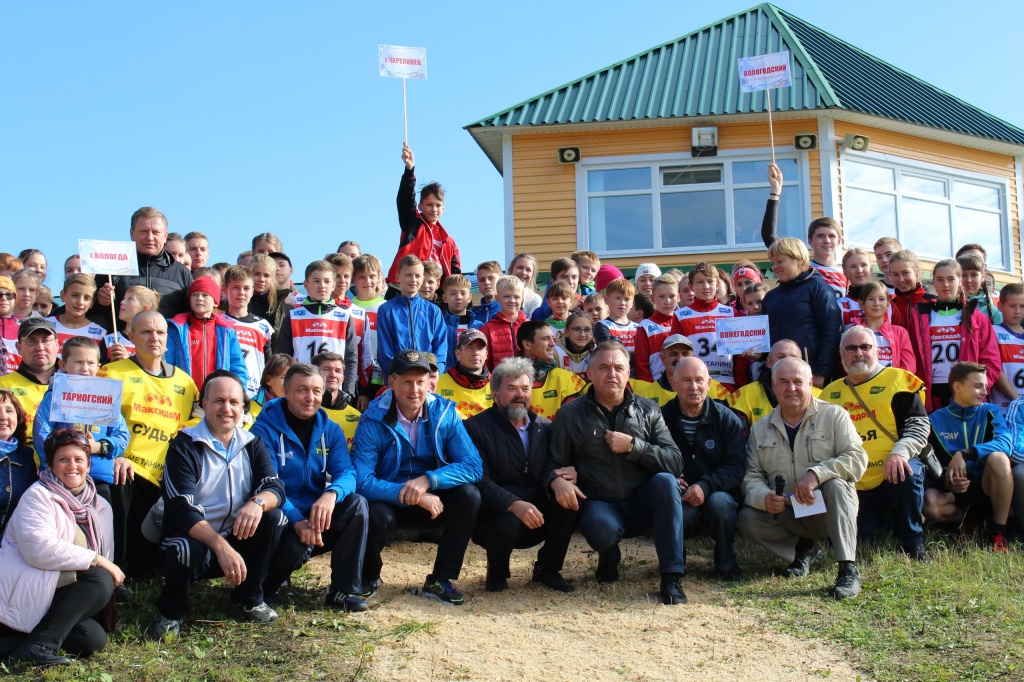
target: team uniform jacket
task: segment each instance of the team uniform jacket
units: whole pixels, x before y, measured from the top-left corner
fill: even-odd
[[[1003,371],[1017,392],[1017,398],[1024,397],[1024,334],[1018,334],[1002,323],[995,325],[994,330],[999,348]],[[1010,401],[999,393],[998,398],[1002,407],[1007,408]]]
[[[665,368],[660,356],[660,352],[665,339],[674,334],[681,333],[677,318],[673,315],[665,315],[656,311],[652,316],[638,323],[638,327],[635,337],[635,348],[636,378],[650,382],[657,380],[662,374]]]
[[[357,392],[359,364],[359,343],[352,309],[339,306],[334,301],[318,302],[307,298],[302,304],[290,310],[279,334],[277,352],[290,355],[301,363],[310,363],[315,356],[325,351],[334,352],[344,357],[344,377],[342,388],[347,396],[355,396]]]
[[[240,318],[236,318],[229,315],[224,317],[233,321],[247,371],[248,380],[246,384],[246,392],[249,397],[253,397],[258,393],[263,372],[272,352],[271,340],[274,334],[274,327],[265,319],[253,314]]]
[[[460,418],[467,419],[488,409],[493,403],[489,380],[489,376],[480,380],[474,381],[458,371],[458,366],[454,365],[445,373],[440,375],[436,392],[437,394],[454,402]]]
[[[759,375],[759,379],[742,387],[732,394],[730,400],[730,406],[735,410],[741,413],[746,417],[748,429],[761,418],[770,414],[779,402],[771,391],[770,369],[764,368]],[[812,387],[811,391],[814,398],[819,398],[821,393],[819,389]]]
[[[1006,421],[1011,432],[1011,450],[1006,453],[1011,459],[1014,464],[1019,464],[1024,463],[1024,399],[1018,399],[1011,402],[1007,410]]]
[[[716,319],[726,317],[734,317],[735,311],[731,306],[721,304],[716,300],[709,302],[695,300],[691,306],[680,308],[675,311],[681,333],[688,337],[694,345],[695,355],[704,362],[708,369],[711,378],[729,386],[735,386],[733,357],[720,355],[717,350],[717,342]]]
[[[635,351],[635,337],[639,324],[628,320],[626,324],[619,324],[608,318],[597,323],[594,328],[594,335],[595,341],[599,343],[607,340],[616,339],[620,341],[632,358]]]
[[[1013,449],[1012,435],[998,406],[986,403],[979,406],[963,407],[954,402],[929,414],[932,428],[932,443],[937,457],[945,469],[958,451],[963,451],[968,477],[976,481],[981,478],[985,461],[988,455],[994,452],[1003,452],[1009,456]]]
[[[56,336],[58,344],[58,357],[62,352],[64,343],[69,339],[78,336],[89,338],[101,345],[101,358],[105,356],[105,350],[103,347],[107,333],[106,328],[94,322],[91,322],[85,326],[78,328],[73,328],[67,327],[60,323],[58,316],[52,316],[47,318],[54,326]]]
[[[655,400],[661,406],[676,400],[677,395],[668,383],[666,375],[663,374],[659,380],[654,382],[647,382],[637,379],[629,379],[629,386],[635,395]],[[711,378],[707,396],[712,400],[729,405],[732,393],[716,380]]]
[[[0,388],[6,388],[12,390],[26,414],[26,446],[33,447],[33,435],[35,418],[40,405],[49,387],[48,383],[40,383],[36,377],[21,364],[15,371],[0,377]]]
[[[541,415],[552,420],[567,398],[579,393],[585,385],[585,381],[573,373],[556,367],[534,381],[531,396],[530,409]]]
[[[327,491],[335,492],[339,502],[355,491],[355,472],[350,459],[345,435],[339,426],[329,418],[325,410],[320,409],[315,416],[308,452],[288,423],[285,416],[286,402],[284,398],[271,401],[265,405],[249,431],[254,436],[261,438],[269,450],[286,498],[281,508],[291,525],[308,518],[312,505]]]
[[[423,261],[433,261],[442,268],[442,280],[451,274],[461,273],[460,255],[455,241],[445,230],[439,222],[432,227],[422,217],[417,207],[415,188],[416,180],[414,169],[407,169],[403,172],[397,197],[397,207],[401,236],[398,250],[386,278],[387,282],[397,285],[398,280],[399,262],[407,255],[415,255]]]
[[[379,386],[385,383],[377,360],[378,352],[377,316],[380,307],[386,301],[382,296],[369,300],[351,299],[353,306],[362,309],[366,318],[367,330],[364,341],[368,341],[368,351],[360,355],[360,374],[359,381],[362,395],[373,396]]]
[[[199,320],[189,313],[179,315],[169,320],[167,348],[165,355],[166,362],[182,369],[192,377],[197,386],[201,386],[208,374],[218,369],[227,370],[236,375],[242,382],[245,387],[250,379],[233,320],[217,313],[208,320]],[[215,366],[206,366],[209,355],[208,343],[215,344]],[[198,344],[193,344],[192,329],[196,329],[200,338]]]
[[[420,427],[417,452],[413,454],[411,443],[404,429],[397,421],[397,404],[393,401],[394,395],[389,391],[372,402],[360,420],[352,450],[358,482],[358,491],[369,501],[379,501],[398,506],[406,506],[399,502],[399,494],[405,482],[415,477],[411,472],[411,458],[416,455],[430,455],[435,468],[426,471],[430,490],[448,489],[467,483],[478,483],[482,474],[482,463],[476,447],[469,437],[452,401],[433,395],[428,395],[422,413],[425,418]]]
[[[407,349],[414,349],[423,352],[432,352],[436,356],[439,372],[445,372],[448,353],[448,339],[447,328],[439,307],[417,296],[409,297],[398,295],[381,306],[378,312],[377,322],[378,354],[377,358],[384,378],[390,375],[390,361],[396,351]]]
[[[872,490],[884,482],[884,463],[891,453],[908,460],[917,457],[928,443],[931,428],[923,402],[924,384],[918,377],[904,370],[885,367],[867,381],[856,386],[857,393],[887,431],[898,438],[894,442],[878,429],[855,397],[846,379],[834,381],[821,391],[822,399],[844,408],[849,414],[861,438],[868,457],[868,464],[865,473],[856,486],[857,490]]]

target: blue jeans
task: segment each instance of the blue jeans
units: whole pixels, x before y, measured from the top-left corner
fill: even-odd
[[[925,493],[925,466],[919,459],[910,459],[909,463],[914,473],[903,481],[895,484],[884,481],[877,487],[866,491],[857,490],[859,500],[858,525],[858,538],[862,540],[869,539],[877,533],[891,531],[895,527],[899,539],[904,549],[911,549],[923,543],[922,511]]]
[[[678,483],[671,473],[657,473],[646,483],[636,490],[630,498],[616,503],[590,499],[582,502],[580,515],[579,528],[589,545],[601,555],[617,548],[621,539],[638,536],[653,527],[655,548],[659,561],[659,573],[685,573],[683,522],[683,515]]]
[[[722,490],[708,496],[700,507],[694,507],[686,503],[682,503],[684,533],[687,537],[699,533],[715,540],[714,561],[716,570],[720,572],[730,570],[738,566],[733,547],[737,524],[738,504],[732,495]]]

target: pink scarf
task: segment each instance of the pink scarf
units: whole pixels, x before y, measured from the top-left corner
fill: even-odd
[[[100,520],[95,503],[97,494],[93,480],[87,476],[85,485],[77,495],[69,489],[53,474],[52,470],[48,467],[41,470],[38,475],[40,482],[72,515],[77,525],[83,529],[89,549],[102,554],[104,549],[101,545],[99,533]]]

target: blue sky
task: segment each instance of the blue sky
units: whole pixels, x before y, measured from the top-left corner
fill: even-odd
[[[457,239],[466,265],[493,258],[504,262],[502,178],[461,126],[755,4],[749,0],[685,1],[469,3],[442,0],[434,3],[272,2],[37,2],[6,0],[0,12],[0,251],[43,248],[54,272],[81,238],[127,239],[131,212],[149,204],[167,213],[172,231],[200,230],[210,235],[213,260],[233,261],[255,233],[269,230],[281,236],[298,269],[351,238],[389,264],[397,245],[395,196],[401,172],[402,114],[401,82],[377,76],[378,43],[427,47],[429,80],[409,82],[409,133],[420,181],[441,180],[447,188],[447,210],[442,222]],[[883,2],[833,3],[793,0],[778,6],[1015,125],[1024,126],[1016,49],[1024,19],[1024,2]],[[50,275],[47,283],[59,290],[59,275]]]

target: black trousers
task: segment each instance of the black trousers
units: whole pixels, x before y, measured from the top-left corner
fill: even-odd
[[[0,624],[0,654],[6,654],[23,645],[34,644],[44,645],[54,651],[63,650],[72,656],[84,658],[103,650],[106,643],[106,633],[96,618],[104,610],[111,598],[114,587],[113,578],[109,572],[99,567],[77,572],[75,583],[56,589],[50,608],[29,634],[22,633]]]
[[[480,503],[479,489],[473,484],[464,484],[450,489],[430,491],[441,499],[444,509],[436,519],[431,519],[427,511],[419,507],[401,507],[387,503],[375,501],[369,503],[369,514],[370,520],[363,574],[365,581],[379,579],[382,567],[381,551],[392,542],[398,526],[423,529],[443,527],[442,536],[438,548],[432,573],[438,580],[451,580],[459,577],[467,547],[476,524]]]
[[[111,505],[113,514],[114,534],[114,563],[120,567],[126,566],[126,541],[127,515],[131,502],[132,490],[130,481],[123,485],[115,485],[99,481],[95,481],[96,492]]]
[[[270,562],[268,577],[264,585],[264,596],[273,594],[287,580],[291,573],[299,568],[313,556],[331,552],[331,582],[329,591],[339,591],[349,594],[359,594],[362,590],[362,579],[364,555],[366,546],[369,520],[368,504],[362,496],[352,493],[335,505],[330,525],[322,534],[323,546],[311,547],[303,544],[292,527],[287,527],[283,530],[280,543]]]
[[[114,486],[122,488],[121,501],[125,510],[124,539],[120,546],[123,548],[124,563],[119,565],[124,567],[126,574],[136,577],[141,577],[158,569],[163,564],[163,555],[160,547],[146,539],[142,532],[142,525],[149,511],[161,496],[161,488],[140,476],[136,476],[134,480],[122,486]],[[118,524],[115,517],[115,553],[118,552],[117,529]]]
[[[183,534],[172,534],[164,537],[161,545],[164,557],[163,569],[164,587],[157,601],[158,611],[166,618],[181,620],[188,610],[190,587],[194,581],[223,577],[220,566],[211,550],[199,540]],[[263,586],[267,576],[270,559],[277,548],[281,537],[285,519],[280,509],[274,509],[264,513],[254,535],[243,541],[230,534],[225,538],[244,560],[246,568],[246,579],[231,591],[230,597],[232,601],[246,607],[256,606],[264,601]]]
[[[478,524],[473,536],[473,541],[487,550],[487,577],[507,579],[510,575],[509,563],[513,549],[530,548],[543,543],[537,555],[538,568],[554,572],[561,571],[576,522],[577,512],[564,508],[539,490],[525,500],[536,506],[545,519],[543,525],[536,529],[528,529],[512,512],[481,511]]]

